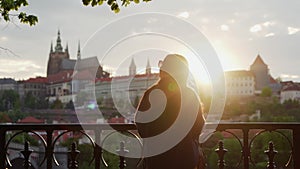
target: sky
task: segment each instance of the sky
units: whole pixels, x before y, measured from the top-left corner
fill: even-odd
[[[58,28],[61,33],[63,47],[68,43],[71,58],[76,58],[78,42],[80,42],[82,49],[82,57],[97,56],[101,63],[107,71],[114,73],[121,69],[123,74],[132,57],[135,57],[137,66],[141,69],[145,67],[148,58],[152,67],[157,67],[157,62],[164,57],[166,53],[173,53],[186,50],[184,44],[200,46],[205,43],[209,43],[213,47],[224,70],[247,70],[259,53],[269,67],[271,75],[275,78],[280,77],[284,80],[300,81],[300,21],[299,16],[300,2],[296,0],[287,1],[271,0],[254,0],[250,1],[230,0],[190,0],[186,1],[162,0],[153,0],[147,3],[133,4],[128,7],[121,7],[120,13],[116,14],[111,11],[107,5],[92,7],[83,6],[81,0],[29,0],[29,6],[20,9],[39,16],[39,21],[36,26],[30,26],[18,23],[17,20],[7,23],[0,20],[0,46],[11,50],[13,53],[0,49],[0,77],[11,77],[17,79],[24,79],[37,76],[45,76],[51,41],[55,44]],[[195,40],[194,33],[187,31],[192,24],[205,38]],[[192,62],[195,68],[205,69],[205,63]],[[142,13],[161,13],[152,17],[147,17],[147,22]],[[156,34],[148,35],[147,32],[158,32],[163,34]],[[169,16],[173,22],[166,26]],[[188,55],[192,50],[182,53]],[[186,37],[182,42],[179,37]],[[135,36],[142,32],[142,36]],[[125,35],[130,37],[124,40]],[[163,36],[169,34],[173,36]],[[201,49],[205,51],[206,47]]]

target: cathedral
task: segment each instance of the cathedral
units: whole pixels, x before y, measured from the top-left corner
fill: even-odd
[[[47,81],[46,94],[50,103],[58,99],[62,101],[62,103],[68,103],[83,87],[86,83],[90,83],[96,79],[103,78],[107,78],[111,75],[108,72],[104,71],[97,58],[97,56],[82,58],[81,55],[80,45],[78,42],[77,59],[71,59],[68,48],[68,45],[66,45],[65,50],[63,47],[59,29],[58,31],[56,43],[54,50],[52,42],[51,44],[48,62],[47,69]]]
[[[87,58],[81,58],[80,43],[78,43],[77,57],[77,61],[76,59],[70,59],[70,56],[68,48],[68,44],[67,43],[65,49],[63,49],[62,42],[60,35],[60,31],[58,30],[56,45],[53,50],[53,43],[51,43],[51,44],[48,63],[47,68],[47,77],[52,76],[61,72],[66,71],[72,71],[75,69],[78,71],[88,70],[92,70],[96,69],[96,73],[95,78],[100,78],[105,77],[103,78],[109,77],[109,73],[102,70],[104,69],[100,66],[100,65],[98,60],[96,56]]]

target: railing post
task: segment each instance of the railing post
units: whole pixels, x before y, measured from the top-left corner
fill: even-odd
[[[24,146],[24,150],[20,152],[23,154],[24,158],[24,167],[25,169],[29,169],[30,165],[31,167],[30,161],[29,159],[30,155],[33,151],[29,149],[29,142],[27,141],[25,141]]]
[[[273,142],[270,141],[269,144],[268,150],[264,151],[264,153],[268,155],[268,159],[269,159],[267,166],[267,169],[272,169],[276,168],[274,160],[274,158],[277,153],[278,152],[274,149],[274,145]]]
[[[243,132],[243,149],[242,149],[244,164],[244,169],[249,169],[249,157],[250,153],[249,142],[249,129],[244,129],[242,130]]]
[[[47,133],[47,141],[46,154],[45,154],[47,158],[47,169],[52,169],[52,161],[53,151],[52,140],[52,136],[53,130],[48,130],[46,131]]]
[[[80,152],[80,151],[77,150],[77,147],[75,142],[73,142],[71,146],[71,151],[68,152],[68,155],[70,159],[68,160],[69,162],[68,168],[71,169],[78,169],[78,166],[77,157]]]
[[[300,143],[299,145],[300,139],[300,130],[298,129],[293,129],[293,155],[294,168],[297,169],[295,168],[300,168]]]
[[[126,165],[125,156],[129,151],[125,149],[125,143],[126,142],[122,141],[120,143],[120,149],[116,151],[119,155],[120,162],[119,163],[119,168],[121,169],[125,169]]]
[[[219,158],[218,163],[219,169],[224,169],[225,165],[224,154],[225,156],[225,153],[229,150],[225,149],[224,150],[224,145],[223,141],[219,141],[219,145],[217,149],[215,151],[218,155]]]
[[[5,130],[1,129],[0,130],[0,168],[4,168],[6,167],[5,164],[6,155],[5,148],[6,141],[5,134],[6,134]]]
[[[95,161],[95,169],[100,169],[101,162],[102,150],[101,145],[100,147],[101,143],[101,130],[95,130],[95,147],[94,151]]]

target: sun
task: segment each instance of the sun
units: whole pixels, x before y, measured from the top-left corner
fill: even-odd
[[[202,63],[189,62],[191,63],[190,66],[190,71],[192,75],[196,82],[204,85],[208,85],[212,82],[211,81],[210,77],[208,73],[203,65],[200,64]]]
[[[216,40],[213,45],[214,45],[215,49],[216,52],[219,58],[221,64],[223,68],[223,70],[231,70],[233,66],[234,65],[238,65],[239,59],[240,58],[235,57],[235,53],[226,46],[226,44],[223,44],[225,43],[219,40]]]
[[[197,83],[205,85],[210,85],[211,81],[209,74],[205,66],[205,63],[195,55],[191,52],[185,50],[181,52],[183,56],[187,59],[189,66],[190,74],[192,75],[193,81],[194,79]]]

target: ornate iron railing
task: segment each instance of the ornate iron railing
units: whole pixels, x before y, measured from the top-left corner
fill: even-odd
[[[32,133],[39,141],[44,148],[44,152],[43,158],[40,163],[40,166],[44,165],[44,168],[51,169],[59,164],[55,156],[55,147],[62,136],[68,133],[72,133],[77,132],[86,137],[92,147],[93,151],[91,155],[91,160],[93,163],[92,168],[98,169],[103,168],[110,168],[103,157],[103,151],[102,146],[111,133],[102,138],[104,132],[114,130],[122,133],[126,133],[137,139],[138,143],[142,143],[136,135],[136,128],[134,124],[0,124],[0,169],[10,168],[12,165],[8,156],[8,151],[10,143],[14,140],[14,138],[23,133]],[[207,148],[205,143],[201,144],[203,150],[207,152],[206,150],[212,150],[218,158],[213,163],[220,169],[226,168],[227,161],[226,156],[231,152],[230,147],[226,147],[226,139],[230,138],[235,139],[240,147],[241,152],[240,156],[234,158],[240,158],[240,161],[233,168],[240,168],[247,169],[256,168],[255,160],[253,160],[253,149],[256,139],[266,133],[275,133],[284,139],[290,148],[290,159],[281,167],[299,169],[300,167],[300,123],[230,123],[215,124],[211,123],[206,124],[207,129],[212,129],[212,133],[226,133],[228,136],[219,137],[219,143],[214,147]],[[261,149],[260,154],[264,155],[265,163],[265,168],[271,169],[276,168],[276,162],[275,157],[280,155],[281,152],[277,152],[276,144],[269,140],[266,144],[266,149]],[[64,152],[68,155],[68,161],[67,168],[74,169],[78,168],[77,156],[81,153],[77,149],[77,143],[72,143],[68,152]],[[126,148],[126,142],[120,139],[120,143],[116,149],[117,154],[119,154],[118,165],[120,169],[126,168],[126,158],[123,158],[128,151]],[[24,163],[24,168],[30,168],[30,158],[32,151],[29,143],[25,139],[24,144],[24,149],[20,151],[23,155]],[[206,168],[213,168],[208,163]],[[212,161],[206,158],[207,163]],[[140,144],[134,146],[142,146]],[[209,138],[207,142],[211,141]]]

